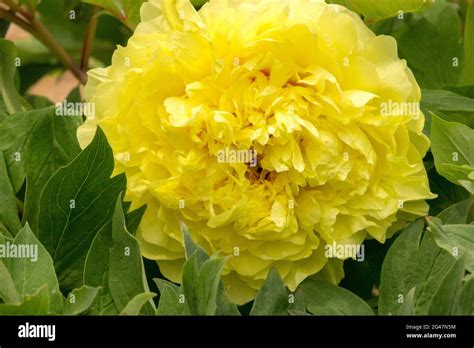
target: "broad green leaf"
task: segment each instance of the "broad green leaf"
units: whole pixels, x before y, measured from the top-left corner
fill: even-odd
[[[449,179],[452,181],[465,188],[469,193],[474,194],[474,167],[467,165],[456,165],[445,163],[441,163],[439,166],[439,171],[443,174],[445,178]]]
[[[192,315],[215,315],[217,308],[217,298],[220,281],[220,274],[228,258],[216,259],[207,259],[200,267],[198,264],[198,254],[197,250],[185,264],[183,270],[183,287],[187,306]]]
[[[446,86],[454,85],[458,83],[462,66],[461,25],[461,20],[458,14],[458,9],[454,4],[448,3],[444,0],[437,0],[433,6],[419,15],[409,17],[391,34],[397,39],[400,55],[408,61],[409,66],[413,71],[418,82],[422,88],[436,90]]]
[[[319,280],[308,278],[300,284],[300,289],[303,295],[305,303],[307,307],[307,311],[315,315],[373,315],[374,313],[367,303],[357,296],[349,291],[345,289],[329,283]]]
[[[459,258],[444,277],[435,292],[427,312],[428,315],[452,315],[457,314],[457,308],[459,299],[461,292],[462,281],[465,272],[464,259]]]
[[[471,172],[474,172],[474,130],[464,125],[454,122],[448,122],[440,118],[433,114],[431,131],[432,141],[432,151],[437,171],[447,179],[456,184],[461,185],[465,181],[469,182],[473,180],[469,178]]]
[[[416,287],[415,300],[415,314],[426,314],[435,292],[448,272],[456,261],[450,254],[437,246],[430,233],[423,234],[424,225],[423,220],[419,219],[402,231],[389,250],[386,256],[382,268],[378,311],[380,315],[394,314],[398,313],[402,303],[411,289]]]
[[[62,290],[67,293],[83,285],[83,271],[85,259],[94,238],[98,232],[112,217],[118,195],[125,190],[125,178],[123,174],[110,178],[114,165],[113,155],[103,131],[98,129],[92,143],[65,167],[59,169],[47,183],[41,195],[38,224],[38,236],[52,256]]]
[[[440,90],[430,90],[424,89],[422,91],[421,108],[431,111],[453,111],[470,112],[474,112],[474,99],[463,96],[450,91]]]
[[[11,235],[15,235],[22,227],[18,216],[18,212],[17,208],[15,195],[8,175],[7,169],[4,158],[3,154],[0,150],[0,225],[4,225]]]
[[[125,307],[120,314],[120,315],[131,316],[135,316],[139,315],[143,307],[149,303],[156,295],[155,293],[143,293],[135,296]]]
[[[83,287],[73,290],[67,297],[65,301],[64,315],[78,315],[87,311],[91,307],[95,300],[99,292],[100,288],[95,288],[87,286],[83,286]]]
[[[6,263],[16,287],[21,297],[34,294],[40,287],[46,284],[48,285],[50,311],[59,314],[63,312],[63,307],[62,296],[60,292],[59,287],[52,260],[47,251],[39,241],[31,230],[27,223],[16,236],[11,246],[18,250],[23,250],[23,253],[8,259]]]
[[[241,315],[238,309],[237,305],[229,301],[225,293],[225,289],[224,285],[222,281],[220,281],[216,300],[217,306],[216,312],[215,314],[219,316],[239,316]]]
[[[187,227],[184,223],[181,222],[180,225],[181,231],[183,235],[185,246],[185,250],[186,258],[189,259],[195,253],[196,253],[197,263],[199,267],[206,261],[209,257],[204,249],[195,243],[191,236]]]
[[[119,312],[122,312],[133,298],[137,295],[149,292],[144,273],[144,268],[139,245],[136,239],[127,231],[126,227],[124,214],[122,208],[121,197],[117,200],[112,222],[112,247],[110,251],[109,275],[108,285],[113,299]],[[150,301],[143,306],[143,314],[155,315],[156,310],[152,302]]]
[[[95,5],[104,9],[120,20],[128,27],[132,30],[134,30],[140,21],[140,9],[141,5],[146,1],[144,0],[82,0],[83,2]]]
[[[200,314],[195,292],[198,289],[193,289],[193,284],[197,284],[199,281],[201,267],[208,261],[210,260],[205,250],[194,242],[187,227],[183,222],[180,225],[185,245],[185,251],[188,262],[187,260],[183,269],[183,288],[185,283],[191,284],[183,289],[186,296],[186,309],[195,314]],[[217,308],[213,314],[220,315],[240,315],[237,306],[228,300],[225,294],[225,289],[223,283],[218,278],[217,292],[215,301]],[[211,304],[213,307],[214,299],[211,299]],[[186,282],[184,279],[184,274],[186,271]]]
[[[288,315],[289,300],[286,288],[278,272],[275,268],[271,268],[265,281],[259,291],[255,299],[250,315]]]
[[[404,299],[397,314],[400,315],[415,315],[415,296],[416,288],[412,288],[407,294],[404,298]]]
[[[291,302],[289,297],[289,306],[288,313],[291,315],[290,311],[297,311],[306,313],[306,304],[304,299],[304,295],[300,289],[298,288],[295,293],[292,294],[294,297]]]
[[[95,315],[115,315],[119,314],[118,310],[111,295],[108,285],[110,257],[110,249],[112,246],[112,232],[111,221],[101,228],[95,237],[86,258],[84,272],[84,284],[94,287],[99,287],[99,293],[89,311],[90,314]]]
[[[191,255],[191,257],[184,263],[183,270],[182,282],[183,290],[185,295],[185,299],[186,307],[192,315],[199,315],[198,306],[198,299],[196,294],[196,290],[198,286],[199,270],[200,266],[198,265],[197,256],[197,251]]]
[[[437,216],[445,225],[452,224],[452,225],[457,224],[467,224],[470,218],[470,214],[474,214],[473,207],[474,200],[472,197],[468,199],[455,204],[451,206],[444,210],[439,214]]]
[[[349,8],[354,11],[363,15],[365,20],[369,21],[380,20],[386,18],[398,16],[402,13],[404,14],[412,12],[421,11],[431,6],[433,2],[422,0],[331,0],[328,2],[339,4]]]
[[[19,304],[21,301],[20,295],[16,289],[12,278],[7,268],[4,263],[0,259],[0,299],[3,299],[4,302],[8,304]]]
[[[0,304],[0,316],[43,316],[49,314],[49,304],[48,287],[45,283],[45,285],[38,289],[34,294],[26,296],[26,297],[22,303],[17,305],[13,304]]]
[[[440,213],[453,205],[465,200],[469,199],[470,195],[463,187],[452,183],[443,177],[438,173],[433,164],[433,168],[428,171],[429,180],[430,184],[430,188],[432,192],[439,196],[435,199],[430,201],[430,209],[429,214],[434,216]]]
[[[134,236],[138,228],[144,213],[146,209],[146,205],[128,213],[125,215],[126,223],[127,230]]]
[[[191,0],[191,4],[192,3],[194,7],[198,8],[205,4],[205,3],[209,1],[210,0]]]
[[[460,297],[459,306],[460,304],[460,310],[462,315],[474,315],[474,278],[472,278],[466,282],[463,287]]]
[[[465,26],[464,37],[464,65],[462,79],[463,85],[474,84],[474,28],[474,3],[471,2],[467,13]]]
[[[10,114],[26,110],[25,106],[23,104],[21,96],[17,92],[14,82],[15,70],[16,69],[15,60],[17,58],[17,54],[15,46],[11,41],[0,39],[0,91],[7,109]]]
[[[460,224],[454,225],[442,225],[440,220],[437,218],[430,218],[428,221],[429,228],[438,246],[445,250],[456,258],[465,257],[466,268],[472,273],[474,273],[474,225],[464,225]]]
[[[0,150],[4,151],[10,176],[15,192],[19,190],[26,176],[27,182],[27,187],[25,203],[24,220],[29,222],[34,230],[37,230],[37,218],[41,192],[46,183],[57,170],[68,163],[81,151],[76,138],[76,129],[82,122],[81,117],[70,117],[56,116],[54,107],[47,108],[26,112],[22,112],[11,115],[0,124]]]
[[[185,298],[182,292],[182,289],[164,282],[160,287],[160,299],[156,314],[159,315],[182,315],[185,310]],[[154,280],[157,281],[157,279]]]

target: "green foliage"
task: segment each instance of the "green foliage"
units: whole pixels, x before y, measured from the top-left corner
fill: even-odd
[[[21,228],[21,224],[18,215],[16,201],[14,194],[13,188],[11,184],[3,154],[4,153],[0,152],[0,197],[2,197],[0,200],[0,225],[2,230],[10,235],[12,235]]]
[[[136,296],[149,291],[145,280],[143,263],[138,242],[126,229],[125,218],[120,197],[117,201],[112,221],[112,240],[109,259],[108,282],[110,293],[119,312],[124,313],[128,313],[142,301],[142,297],[135,299]],[[142,305],[144,314],[153,314],[156,310],[152,302],[150,302]],[[132,300],[134,302],[129,306]]]
[[[474,225],[458,224],[453,225],[449,224],[443,224],[439,218],[428,219],[429,228],[438,246],[450,253],[455,257],[458,258],[464,257],[466,267],[472,274],[474,271]]]
[[[413,70],[420,86],[426,89],[438,89],[459,83],[461,74],[463,58],[461,40],[461,20],[454,5],[443,0],[437,0],[432,7],[419,15],[407,17],[392,34],[398,40],[400,55],[407,60],[409,65]]]
[[[471,193],[474,193],[474,130],[460,123],[450,122],[445,121],[433,114],[432,130],[431,128],[432,138],[432,150],[437,171],[448,180],[465,188]]]
[[[465,26],[464,39],[464,62],[465,60],[462,82],[463,85],[474,84],[474,65],[471,63],[474,62],[474,3],[471,2],[467,13]]]
[[[89,310],[95,299],[100,289],[87,286],[82,287],[74,290],[69,294],[65,300],[64,311],[64,315],[78,315],[85,312]]]
[[[125,189],[125,179],[123,175],[110,178],[114,165],[112,152],[103,133],[99,128],[92,143],[71,162],[66,166],[59,169],[46,184],[42,192],[40,202],[40,212],[38,220],[38,238],[44,244],[48,251],[52,255],[62,290],[68,292],[74,288],[82,285],[83,271],[85,258],[95,236],[103,225],[111,219],[117,198]]]
[[[396,16],[400,15],[400,13],[407,13],[421,11],[431,6],[432,2],[424,0],[330,0],[329,2],[342,5],[362,15],[366,21],[374,21]]]
[[[307,311],[312,314],[317,315],[373,315],[374,313],[367,303],[349,291],[329,283],[314,279],[307,279],[300,285]]]
[[[13,113],[23,111],[26,109],[22,102],[21,97],[16,89],[14,81],[15,73],[15,60],[17,56],[15,45],[8,40],[0,39],[0,92],[3,98],[6,108],[9,113]]]
[[[132,30],[134,30],[140,21],[140,9],[145,0],[80,0],[84,2],[95,5],[104,9],[120,20],[128,27]]]
[[[289,298],[284,284],[277,270],[273,268],[270,270],[267,278],[256,297],[250,315],[288,315]]]
[[[401,233],[389,251],[383,265],[378,309],[380,314],[394,314],[403,315],[412,314],[447,315],[458,314],[469,309],[470,303],[459,301],[462,293],[466,294],[468,284],[463,281],[466,271],[470,268],[469,264],[472,260],[469,245],[465,245],[466,241],[460,242],[461,237],[471,238],[470,228],[465,229],[465,225],[448,225],[440,227],[441,219],[428,219],[430,229],[424,232],[424,225],[422,220],[418,220]],[[466,203],[447,209],[440,215],[447,221],[464,221],[468,216],[470,212],[461,207]],[[455,226],[455,232],[451,232],[451,226]],[[441,230],[447,228],[448,232]],[[471,201],[469,207],[473,205]]]

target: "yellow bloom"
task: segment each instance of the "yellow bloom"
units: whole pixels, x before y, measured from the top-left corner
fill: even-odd
[[[432,198],[422,160],[429,146],[429,139],[422,134],[424,117],[419,110],[420,90],[405,61],[398,59],[396,42],[392,37],[374,35],[355,14],[343,7],[316,0],[212,0],[196,12],[188,0],[150,0],[141,7],[142,20],[126,47],[119,47],[114,54],[111,67],[90,71],[86,94],[88,101],[95,103],[97,114],[80,128],[79,137],[83,146],[90,140],[97,124],[105,131],[116,158],[116,173],[126,172],[128,184],[126,198],[132,201],[132,208],[148,204],[138,235],[144,257],[157,260],[163,275],[180,283],[184,252],[179,220],[187,224],[194,239],[210,253],[218,252],[231,256],[222,273],[231,300],[241,304],[253,298],[272,267],[276,267],[291,292],[307,277],[316,273],[332,282],[339,282],[343,276],[342,262],[348,255],[328,259],[327,245],[359,245],[368,237],[382,242],[409,219],[427,213],[426,199]]]

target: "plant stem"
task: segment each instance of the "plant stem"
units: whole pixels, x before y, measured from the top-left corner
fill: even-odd
[[[16,16],[15,13],[10,10],[6,10],[2,8],[0,8],[0,18],[4,18],[13,23],[17,25],[23,29],[29,32],[32,30],[30,24],[19,17]]]
[[[94,37],[95,37],[98,19],[99,14],[98,13],[98,8],[94,6],[93,10],[92,15],[88,24],[85,35],[84,40],[81,59],[81,63],[80,68],[82,72],[86,73],[88,69],[89,58],[92,50]]]

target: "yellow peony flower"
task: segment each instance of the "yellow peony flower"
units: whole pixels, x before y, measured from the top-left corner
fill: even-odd
[[[276,267],[291,292],[308,276],[317,274],[336,284],[343,278],[342,261],[351,255],[336,254],[328,258],[329,246],[358,246],[368,237],[382,242],[410,219],[427,213],[428,207],[424,200],[432,198],[422,160],[430,144],[423,132],[424,116],[419,110],[420,90],[405,61],[398,58],[396,40],[387,36],[375,36],[354,13],[341,6],[327,4],[319,0],[211,0],[197,12],[188,0],[150,0],[141,7],[142,20],[126,47],[118,47],[108,68],[91,70],[85,96],[96,107],[96,117],[88,119],[78,132],[82,147],[90,141],[98,124],[106,133],[116,158],[116,173],[125,172],[128,180],[126,199],[132,200],[132,209],[147,204],[147,209],[137,234],[144,256],[157,261],[163,274],[172,281],[179,282],[185,256],[179,222],[186,222],[194,239],[210,253],[218,252],[230,256],[223,273],[223,280],[233,301],[243,304],[253,298],[272,267]]]

